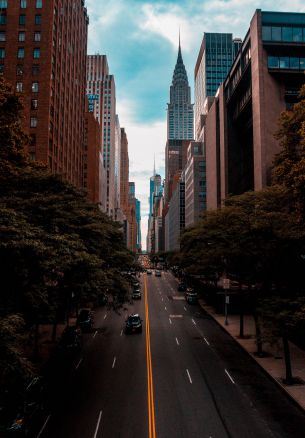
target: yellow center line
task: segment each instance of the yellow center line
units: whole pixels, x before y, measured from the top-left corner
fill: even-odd
[[[148,304],[147,281],[147,277],[144,273],[144,286],[145,306],[146,328],[146,349],[147,371],[147,382],[148,404],[148,422],[149,438],[156,438],[155,418],[154,395],[153,384],[152,361],[151,355],[150,334],[149,311]]]

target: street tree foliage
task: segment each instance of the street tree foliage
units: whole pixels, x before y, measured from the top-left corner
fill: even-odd
[[[279,128],[276,137],[280,140],[281,149],[275,158],[273,170],[273,183],[285,186],[289,192],[290,196],[290,202],[293,203],[302,221],[305,221],[305,84],[300,91],[300,101],[296,104],[288,111],[282,113],[279,122]]]
[[[2,321],[15,322],[12,337],[18,345],[17,333],[46,321],[56,323],[62,320],[69,311],[83,303],[95,301],[98,295],[104,293],[123,296],[126,291],[126,282],[120,272],[129,268],[133,262],[133,257],[125,247],[121,227],[100,211],[98,207],[87,200],[84,192],[65,182],[58,176],[50,174],[46,166],[40,163],[30,161],[26,151],[29,139],[22,129],[22,103],[20,98],[4,80],[0,77],[0,267],[1,277],[0,314]],[[19,344],[13,367],[17,375],[22,362],[18,360],[18,355],[22,350]],[[11,351],[9,338],[7,348],[0,346],[2,352]],[[12,356],[4,353],[3,360],[10,361]],[[5,336],[0,341],[6,345]]]
[[[227,277],[239,283],[241,297],[245,289],[250,295],[256,322],[261,321],[268,336],[274,339],[281,335],[283,341],[286,364],[286,381],[291,383],[292,379],[288,339],[304,329],[305,314],[303,276],[305,265],[305,86],[301,89],[299,102],[279,117],[279,129],[275,136],[280,140],[281,151],[276,155],[272,172],[272,185],[260,191],[246,193],[226,199],[223,208],[215,211],[207,211],[196,225],[185,230],[181,238],[180,265],[188,275],[201,275],[207,281],[213,281],[215,285],[220,278]]]

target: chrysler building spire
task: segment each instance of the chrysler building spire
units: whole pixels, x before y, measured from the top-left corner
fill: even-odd
[[[185,66],[183,61],[182,54],[180,34],[180,29],[179,31],[179,39],[178,54],[170,89],[170,102],[168,105],[168,139],[193,139],[193,105],[191,102],[191,90],[188,82],[188,78]]]

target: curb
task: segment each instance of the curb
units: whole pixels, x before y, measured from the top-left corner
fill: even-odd
[[[242,351],[243,351],[248,354],[249,357],[257,364],[267,377],[279,387],[282,391],[293,403],[298,409],[302,411],[303,415],[305,412],[305,407],[302,406],[286,389],[282,384],[265,369],[261,363],[257,361],[253,354],[252,354],[242,346],[234,336],[228,331],[226,329],[223,325],[218,322],[214,315],[209,312],[205,307],[205,306],[202,302],[202,300],[198,300],[200,306],[217,324],[222,330],[232,338]]]

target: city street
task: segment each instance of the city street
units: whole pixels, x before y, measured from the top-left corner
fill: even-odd
[[[92,333],[84,335],[84,345],[81,355],[75,358],[69,377],[60,382],[57,398],[52,404],[38,435],[39,438],[181,438],[269,438],[304,437],[305,416],[237,345],[199,306],[186,304],[183,292],[177,292],[177,281],[169,272],[162,272],[161,278],[143,275],[141,280],[142,300],[129,305],[119,314],[99,308],[95,315],[95,329]],[[125,318],[128,313],[139,313],[143,320],[143,333],[127,335],[123,332]]]

